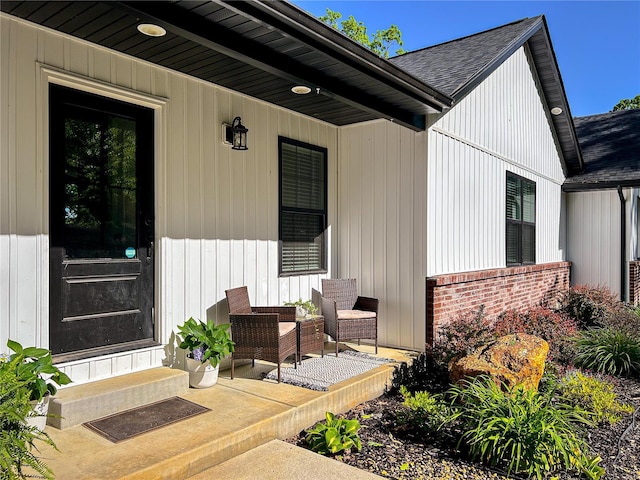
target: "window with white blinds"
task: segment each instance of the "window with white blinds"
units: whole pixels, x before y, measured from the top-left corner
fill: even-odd
[[[284,275],[326,271],[325,234],[327,223],[327,149],[279,137],[280,221],[280,273]]]
[[[507,171],[506,184],[506,260],[507,266],[535,264],[535,226],[536,204],[536,183]]]

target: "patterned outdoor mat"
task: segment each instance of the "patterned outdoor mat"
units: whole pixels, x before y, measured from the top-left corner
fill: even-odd
[[[372,356],[359,352],[345,351],[339,353],[337,358],[334,353],[327,354],[323,357],[316,357],[303,360],[297,368],[289,367],[281,369],[282,382],[314,390],[325,391],[332,385],[364,373],[392,360]],[[277,368],[266,374],[266,379],[277,381]]]
[[[117,443],[179,421],[209,411],[210,409],[178,397],[173,397],[169,399],[149,404],[89,422],[83,423],[84,426],[113,442]]]

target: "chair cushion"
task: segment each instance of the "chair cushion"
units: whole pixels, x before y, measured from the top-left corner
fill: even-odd
[[[288,333],[296,328],[296,322],[279,322],[279,335],[282,336]]]
[[[375,312],[356,310],[337,310],[337,319],[356,319],[375,318],[376,316]]]

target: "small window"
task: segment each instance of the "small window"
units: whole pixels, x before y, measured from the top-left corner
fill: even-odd
[[[327,149],[279,137],[280,221],[279,233],[280,247],[280,275],[287,275],[307,273],[326,272],[325,232],[327,227]]]
[[[535,235],[536,197],[536,183],[507,171],[506,184],[506,260],[507,266],[535,264]]]

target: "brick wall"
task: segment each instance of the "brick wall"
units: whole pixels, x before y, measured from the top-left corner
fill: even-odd
[[[640,305],[640,261],[629,261],[629,303],[635,306]]]
[[[508,309],[520,309],[537,305],[543,302],[552,301],[558,293],[569,288],[570,272],[570,262],[558,262],[545,264],[441,275],[427,278],[427,310],[426,314],[427,324],[427,344],[433,344],[434,334],[440,325],[460,313],[485,305],[485,312],[488,317],[494,317]]]

